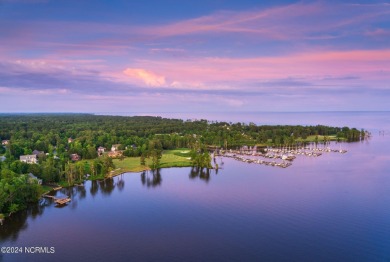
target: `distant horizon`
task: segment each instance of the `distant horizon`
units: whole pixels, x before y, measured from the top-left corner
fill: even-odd
[[[326,111],[325,109],[321,111],[236,111],[220,112],[216,111],[210,112],[199,111],[189,112],[177,112],[173,111],[167,112],[152,112],[154,111],[146,112],[133,112],[129,111],[107,112],[88,112],[66,111],[60,112],[62,111],[39,111],[29,112],[25,111],[15,112],[0,112],[0,114],[90,114],[99,115],[104,114],[104,115],[127,114],[170,114],[168,113],[177,114],[207,114],[205,113],[214,114],[234,114],[257,113],[327,113],[327,112],[331,113],[335,113],[339,112],[341,113],[346,112],[344,113],[352,112],[350,113],[357,112],[355,113],[362,112],[360,113],[368,112],[366,113],[374,112],[372,113],[379,112],[390,112],[390,110],[330,110]]]
[[[372,131],[389,130],[390,124],[389,111],[323,111],[289,112],[239,112],[194,112],[190,113],[172,112],[138,112],[134,113],[128,112],[114,112],[103,114],[103,112],[98,113],[82,112],[38,112],[0,113],[0,117],[9,116],[30,116],[49,115],[53,116],[58,115],[80,115],[126,117],[157,117],[173,119],[180,119],[184,121],[189,120],[194,121],[201,120],[205,120],[213,122],[220,122],[243,123],[247,124],[254,123],[259,126],[264,125],[300,125],[305,126],[316,125],[335,126],[340,127],[347,126],[351,128],[363,129]],[[377,123],[383,123],[379,127]]]

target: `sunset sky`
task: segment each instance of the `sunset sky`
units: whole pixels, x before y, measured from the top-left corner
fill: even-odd
[[[386,1],[209,1],[183,1],[177,0],[155,1],[82,1],[58,0],[0,0],[0,112],[215,112],[292,111],[319,111],[390,110],[390,2]]]

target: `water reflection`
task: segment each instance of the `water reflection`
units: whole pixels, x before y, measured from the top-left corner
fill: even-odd
[[[10,217],[6,218],[4,224],[0,228],[1,229],[0,234],[0,241],[7,241],[5,240],[17,241],[20,233],[28,228],[27,218],[30,217],[33,219],[35,219],[40,216],[43,215],[45,206],[48,205],[46,201],[43,201],[38,204],[32,205],[27,209],[19,212],[15,214]]]
[[[86,196],[86,190],[84,185],[82,186],[78,186],[77,189],[76,189],[79,196],[79,198],[80,200],[85,198]]]
[[[123,191],[125,185],[124,174],[121,174],[118,178],[117,186],[119,190],[119,191]]]
[[[149,188],[150,187],[154,188],[155,187],[160,186],[162,182],[161,171],[161,169],[154,169],[156,170],[147,171],[143,171],[141,174],[141,184]]]
[[[79,202],[87,198],[87,191],[93,197],[99,193],[104,196],[109,196],[114,190],[116,188],[121,191],[124,189],[125,183],[123,175],[114,178],[110,178],[99,181],[98,180],[86,182],[82,184],[71,187],[63,188],[50,194],[60,198],[67,197],[71,198],[71,202],[66,205],[55,206],[57,208],[69,208],[73,210],[77,209]],[[8,240],[13,241],[17,241],[20,232],[25,231],[28,227],[28,217],[35,219],[40,216],[43,215],[45,208],[54,207],[54,203],[53,199],[43,198],[36,204],[30,205],[28,209],[15,213],[10,218],[6,218],[2,226],[0,226],[0,242]],[[161,184],[161,175],[159,179]],[[89,186],[89,190],[85,188]]]
[[[192,167],[189,174],[189,178],[192,179],[199,178],[207,182],[209,182],[210,178],[211,171],[212,169],[205,168],[193,167]],[[216,175],[218,171],[219,170],[216,170]]]
[[[94,197],[98,192],[99,187],[98,182],[99,181],[93,180],[95,181],[91,181],[90,194]]]
[[[101,193],[106,196],[108,196],[112,193],[116,186],[113,178],[109,178],[99,181],[99,185]]]

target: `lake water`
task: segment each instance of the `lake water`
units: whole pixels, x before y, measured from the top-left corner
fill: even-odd
[[[267,113],[241,116],[241,122],[254,122],[258,124],[320,124],[340,126],[346,125],[369,129],[374,134],[370,140],[356,143],[341,143],[342,148],[349,150],[346,154],[326,153],[317,158],[300,156],[287,169],[239,162],[226,158],[217,160],[223,169],[199,176],[193,174],[190,168],[161,169],[159,174],[127,174],[100,182],[86,182],[85,186],[62,190],[57,194],[70,195],[72,200],[67,207],[57,208],[47,202],[15,215],[0,227],[0,240],[2,247],[54,247],[55,254],[0,254],[0,261],[217,261],[390,261],[390,112],[328,113]],[[333,143],[331,147],[338,149],[341,145]],[[228,120],[215,116],[211,120]],[[385,135],[379,135],[379,130],[385,130]]]

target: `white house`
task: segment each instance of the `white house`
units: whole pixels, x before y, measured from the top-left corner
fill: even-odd
[[[113,144],[111,148],[112,153],[113,152],[118,151],[118,150],[120,146],[120,144]]]
[[[97,150],[97,151],[99,155],[105,152],[106,148],[105,148],[101,146],[99,146]]]
[[[23,162],[24,162],[28,164],[36,164],[37,162],[37,156],[35,155],[21,155],[20,157],[20,161]]]

